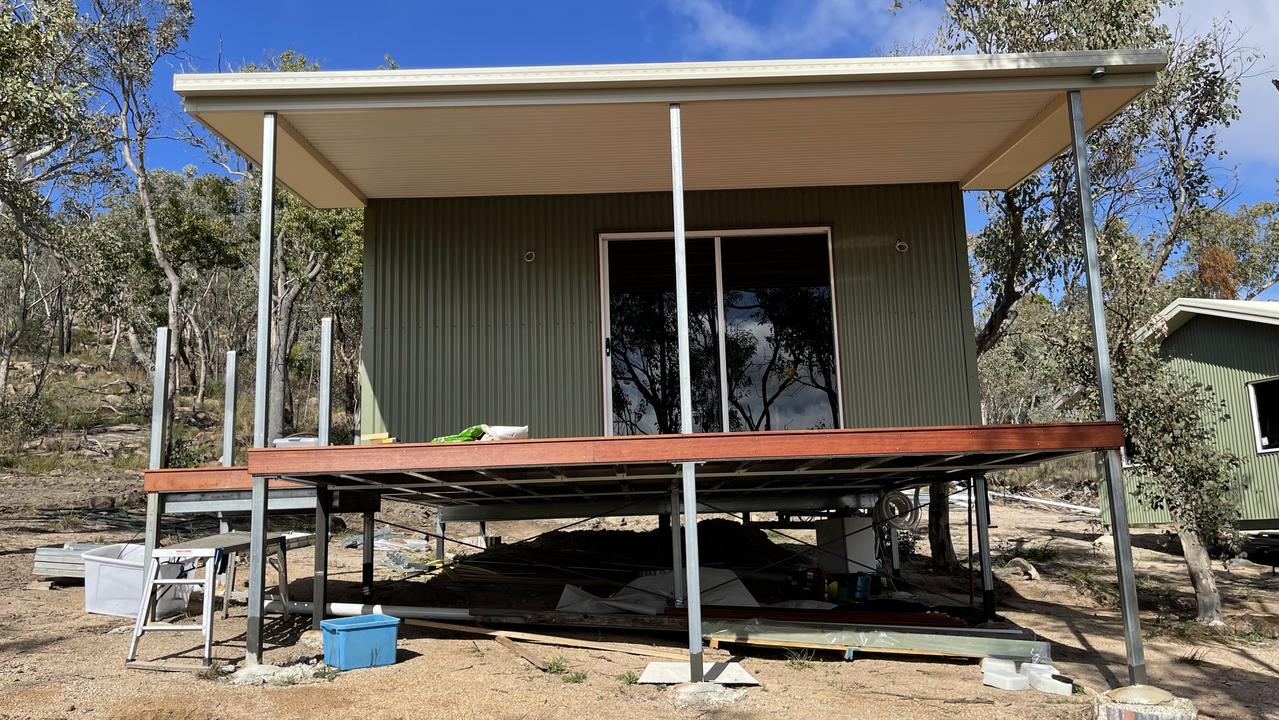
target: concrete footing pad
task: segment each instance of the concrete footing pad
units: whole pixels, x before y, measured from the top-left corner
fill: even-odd
[[[723,707],[745,699],[747,691],[710,682],[686,683],[673,687],[672,703],[678,708],[685,709],[704,709],[709,710]]]
[[[650,662],[638,680],[638,684],[652,684],[667,685],[690,684],[690,673],[689,664],[685,662],[655,662]],[[705,667],[704,678],[705,682],[696,684],[737,686],[744,685],[760,685],[759,681],[752,676],[737,662],[718,662]]]
[[[1111,690],[1100,694],[1096,697],[1094,706],[1095,720],[1196,720],[1198,716],[1197,709],[1188,699],[1176,697],[1166,691],[1150,686],[1138,685]]]

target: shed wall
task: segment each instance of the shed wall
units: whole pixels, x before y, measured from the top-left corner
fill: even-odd
[[[672,221],[670,193],[627,194],[372,200],[366,212],[362,433],[387,432],[403,441],[421,441],[477,423],[530,425],[534,437],[602,435],[599,232],[669,231]],[[970,292],[961,193],[953,184],[689,192],[685,198],[688,229],[831,226],[845,426],[854,427],[972,423],[979,419]],[[905,253],[894,249],[900,239],[910,246]]]
[[[1229,419],[1219,424],[1216,435],[1217,446],[1233,453],[1241,459],[1239,496],[1241,521],[1248,526],[1279,528],[1279,453],[1258,453],[1256,444],[1251,405],[1247,384],[1256,380],[1279,376],[1279,327],[1225,318],[1201,315],[1190,320],[1163,341],[1161,350],[1174,366],[1196,380],[1209,385],[1225,406]],[[1152,510],[1130,500],[1130,521],[1135,524],[1163,524],[1171,520],[1166,512]]]

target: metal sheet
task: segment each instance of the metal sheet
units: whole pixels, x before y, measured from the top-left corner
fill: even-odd
[[[371,200],[366,217],[362,433],[388,432],[402,441],[422,441],[475,423],[529,425],[534,438],[602,435],[598,233],[671,230],[672,210],[669,192],[599,195]],[[979,422],[971,304],[961,194],[954,184],[687,192],[684,201],[689,229],[831,226],[845,427],[865,427]]]

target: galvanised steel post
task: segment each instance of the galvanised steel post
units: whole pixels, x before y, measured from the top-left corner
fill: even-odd
[[[224,416],[222,466],[229,467],[234,465],[236,415],[237,389],[237,352],[233,350],[226,353],[226,361],[224,391]]]
[[[677,102],[669,105],[672,175],[675,269],[680,405],[680,433],[692,433],[691,367],[689,329],[689,305],[687,287],[687,262],[684,209],[684,193],[682,167],[681,108]],[[681,467],[685,522],[687,611],[691,682],[700,682],[704,680],[702,645],[700,593],[700,565],[698,544],[695,463],[685,462]]]
[[[332,317],[323,317],[321,322],[320,372],[319,383],[318,416],[318,443],[322,446],[330,445],[332,370],[332,344],[333,322]]]
[[[319,483],[316,488],[313,591],[312,598],[312,629],[320,630],[322,621],[324,620],[327,600],[327,579],[329,532],[329,518],[332,493],[326,484]]]
[[[1091,192],[1091,180],[1080,90],[1071,90],[1067,94],[1071,137],[1084,244],[1086,278],[1102,418],[1112,422],[1117,419],[1110,362],[1097,239]],[[1107,486],[1124,628],[1129,677],[1132,684],[1146,684],[1147,678],[1139,617],[1121,461],[1118,449],[1109,449],[1105,454],[1103,465],[1105,482]]]
[[[669,518],[672,553],[672,575],[675,607],[685,607],[687,603],[686,592],[686,579],[684,575],[683,551],[681,535],[682,531],[680,523],[680,489],[678,485],[672,484],[669,494]]]
[[[253,424],[253,448],[266,448],[268,439],[267,407],[269,351],[271,330],[271,287],[273,274],[274,196],[277,124],[276,113],[263,113],[263,142],[262,146],[257,325],[257,339],[255,359],[254,415]],[[266,477],[253,476],[252,480],[250,534],[250,564],[248,616],[246,634],[246,654],[250,663],[261,663],[266,556],[266,520],[269,485]]]
[[[269,356],[272,316],[271,309],[271,288],[273,276],[274,198],[277,122],[276,114],[268,112],[263,114],[263,146],[261,168],[261,195],[259,249],[257,328],[255,363],[255,378],[253,446],[257,448],[266,448],[268,427],[267,416],[268,398]]]
[[[263,476],[253,476],[251,482],[250,517],[250,567],[246,638],[246,659],[248,664],[262,664],[262,641],[265,577],[265,555],[266,523],[268,496],[268,479]]]
[[[985,475],[978,475],[973,478],[972,489],[976,514],[976,526],[982,582],[982,603],[984,620],[992,620],[995,615],[994,584],[993,579],[991,549],[989,535],[990,518],[989,507],[989,495]],[[948,502],[949,498],[930,499],[930,502],[935,501]]]
[[[154,357],[152,413],[148,468],[159,469],[164,466],[164,454],[169,432],[169,411],[167,390],[169,381],[170,329],[163,326],[156,329],[156,341]],[[142,567],[149,569],[154,549],[157,545],[161,513],[159,494],[147,493],[146,525],[144,532],[144,554]]]

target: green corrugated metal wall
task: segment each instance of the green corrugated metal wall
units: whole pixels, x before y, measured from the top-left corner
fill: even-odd
[[[598,232],[669,230],[672,222],[670,193],[632,194],[373,200],[366,211],[362,432],[389,432],[403,441],[419,441],[475,423],[529,424],[535,437],[602,435]],[[715,229],[831,225],[846,427],[976,422],[979,416],[969,283],[961,194],[954,184],[689,192],[685,200],[688,229]],[[904,254],[894,248],[899,239],[910,246]]]
[[[1211,386],[1216,396],[1224,402],[1230,419],[1219,425],[1217,435],[1218,446],[1233,453],[1241,459],[1240,518],[1244,527],[1279,527],[1279,453],[1258,454],[1257,450],[1250,399],[1246,385],[1250,382],[1279,375],[1279,327],[1211,316],[1197,316],[1168,336],[1162,343],[1161,351],[1178,368],[1197,380]],[[1133,501],[1130,496],[1129,520],[1134,524],[1163,524],[1171,520],[1166,512],[1152,510]]]

